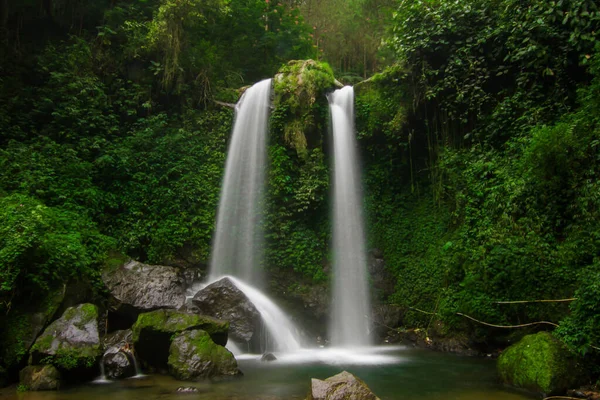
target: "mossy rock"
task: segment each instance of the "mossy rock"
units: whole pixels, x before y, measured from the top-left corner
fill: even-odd
[[[294,60],[289,62],[280,69],[274,80],[275,106],[276,110],[272,117],[272,123],[280,123],[284,141],[290,147],[294,149],[302,156],[306,155],[306,150],[317,147],[321,144],[323,132],[326,132],[327,99],[326,94],[336,89],[336,82],[332,70],[328,64],[311,60]]]
[[[96,306],[90,303],[86,303],[66,309],[62,316],[47,327],[32,347],[32,361],[37,364],[52,364],[62,370],[69,371],[84,371],[91,372],[101,354],[98,327],[98,310]]]
[[[163,371],[167,370],[167,361],[172,338],[179,333],[190,330],[204,330],[216,344],[223,346],[227,345],[229,322],[219,320],[211,317],[181,312],[173,310],[157,310],[151,312],[140,314],[132,328],[134,345],[136,352],[143,361],[145,366],[154,370]]]
[[[31,391],[56,390],[60,389],[61,379],[61,375],[57,368],[52,365],[36,365],[32,366],[28,366],[21,370],[19,375],[21,387]]]
[[[577,387],[585,381],[585,375],[577,357],[561,342],[549,333],[541,332],[536,334],[525,336],[522,340],[506,349],[500,356],[497,363],[498,371],[503,382],[524,389],[549,395],[565,393],[567,389]]]
[[[214,343],[207,332],[200,330],[193,330],[180,333],[175,336],[170,346],[168,360],[169,372],[178,379],[183,380],[195,380],[218,377],[240,375],[241,373],[238,368],[237,363],[232,353],[224,347]]]

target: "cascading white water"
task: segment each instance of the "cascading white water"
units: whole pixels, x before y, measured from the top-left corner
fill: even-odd
[[[213,281],[216,276],[232,275],[256,286],[261,282],[260,265],[262,260],[263,234],[261,229],[262,203],[266,163],[266,140],[269,112],[271,88],[271,78],[260,82],[247,89],[236,106],[236,116],[231,140],[228,151],[224,179],[222,185],[210,265],[209,280]]]
[[[260,265],[262,261],[263,235],[261,223],[266,163],[266,143],[272,79],[267,79],[256,84],[246,91],[236,106],[236,116],[231,141],[229,147],[217,218],[215,237],[213,244],[208,282],[204,286],[226,276],[242,291],[260,312],[266,333],[263,341],[269,345],[265,350],[289,352],[301,349],[296,328],[279,307],[255,287],[263,283]]]
[[[275,303],[259,290],[243,281],[232,276],[217,277],[216,281],[225,277],[230,279],[236,287],[242,291],[254,305],[261,315],[269,342],[268,351],[289,352],[298,351],[301,347],[297,328],[286,315]]]
[[[332,345],[342,347],[370,346],[371,342],[370,332],[371,320],[370,294],[368,287],[367,265],[362,207],[362,198],[360,166],[356,145],[354,123],[354,97],[353,88],[347,86],[329,95],[329,101],[333,135],[334,162],[333,249],[334,257],[332,303],[330,333]]]

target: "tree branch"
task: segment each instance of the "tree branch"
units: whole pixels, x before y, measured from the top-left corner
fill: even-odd
[[[502,301],[494,302],[494,304],[518,304],[535,303],[539,303],[560,302],[569,302],[577,300],[577,298],[568,298],[570,299],[566,299],[546,300],[541,300],[521,301]]]
[[[516,325],[497,325],[484,322],[462,313],[456,313],[456,314],[467,318],[481,324],[492,327],[498,328],[509,329],[518,328],[536,325],[543,324],[544,324],[550,325],[556,327],[560,326],[556,324],[551,322],[545,321],[541,321],[524,324]]]
[[[228,103],[219,101],[218,100],[214,100],[215,103],[222,106],[227,107],[234,109],[236,105],[232,103]]]

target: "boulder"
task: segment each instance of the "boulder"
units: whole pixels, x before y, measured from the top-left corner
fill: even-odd
[[[368,387],[363,381],[347,371],[342,372],[325,380],[311,379],[311,390],[306,400],[380,400]]]
[[[35,365],[31,366],[27,366],[19,372],[20,384],[29,390],[33,391],[54,390],[58,390],[61,382],[61,376],[57,368],[52,365]]]
[[[63,370],[84,372],[93,368],[101,354],[97,320],[99,311],[95,305],[87,303],[68,308],[59,319],[50,324],[32,346],[32,359],[34,364],[41,363],[50,363]]]
[[[171,340],[174,335],[189,330],[203,330],[209,334],[213,342],[224,347],[227,343],[229,323],[206,316],[190,314],[173,310],[157,310],[147,313],[140,314],[132,328],[134,345],[139,358],[148,367],[161,371],[166,370]]]
[[[235,376],[240,374],[236,361],[232,353],[224,347],[214,343],[208,333],[202,330],[192,330],[179,333],[174,338],[170,346],[168,360],[169,372],[178,379],[183,380],[194,380],[217,377],[228,376]]]
[[[104,367],[104,374],[107,379],[122,379],[133,376],[137,373],[134,357],[133,348],[133,334],[131,329],[126,330],[121,330],[113,332],[105,336],[102,341],[104,350],[104,354],[102,358],[102,362]]]
[[[177,309],[183,306],[186,298],[185,293],[185,277],[180,268],[143,264],[136,261],[130,261],[120,267],[105,269],[102,274],[102,279],[110,294],[110,311],[132,318],[132,323],[140,313],[159,309]]]
[[[251,342],[253,338],[257,338],[260,331],[261,317],[260,313],[243,292],[237,288],[233,282],[228,278],[224,278],[207,286],[196,294],[192,301],[200,313],[230,322],[229,334],[232,339],[238,342],[244,343]]]
[[[132,358],[133,354],[130,352],[123,350],[112,351],[116,348],[111,348],[105,352],[102,361],[104,368],[104,374],[107,379],[122,379],[137,375],[136,374],[135,365]]]
[[[266,362],[274,361],[277,360],[276,356],[272,353],[266,353],[262,355],[261,360],[261,361]]]
[[[533,335],[527,335],[517,343],[504,350],[498,359],[497,366],[500,377],[504,383],[548,395],[563,394],[568,389],[580,386],[585,376],[576,356],[561,342],[549,333],[541,332]]]

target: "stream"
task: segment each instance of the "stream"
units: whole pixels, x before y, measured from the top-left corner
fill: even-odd
[[[29,392],[16,394],[16,386],[0,390],[0,399],[5,400],[77,400],[81,399],[140,400],[200,399],[205,400],[240,400],[263,399],[267,400],[304,399],[308,393],[311,378],[325,379],[346,369],[366,382],[374,393],[383,400],[522,400],[534,398],[502,386],[497,381],[494,360],[459,356],[425,350],[400,347],[380,348],[366,356],[347,357],[333,350],[311,350],[301,354],[286,356],[272,362],[261,362],[259,357],[240,356],[239,365],[244,377],[218,382],[180,382],[168,376],[152,375],[100,384],[94,383],[73,387],[56,392]],[[177,387],[197,387],[198,392],[189,394],[177,393]]]

